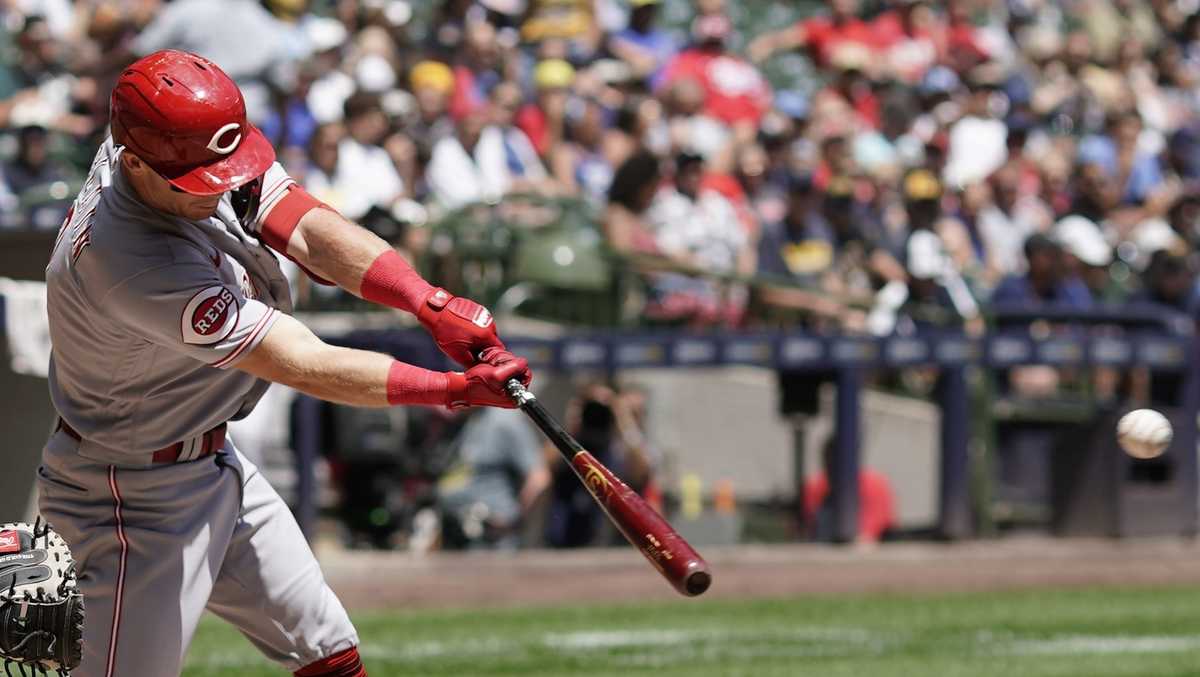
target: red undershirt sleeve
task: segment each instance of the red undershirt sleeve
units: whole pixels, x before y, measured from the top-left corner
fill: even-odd
[[[313,273],[287,253],[287,245],[301,218],[313,208],[334,209],[315,198],[302,188],[275,163],[265,176],[258,214],[255,220],[255,227],[265,243],[272,249],[296,263],[309,277],[320,284],[331,286],[335,284]]]

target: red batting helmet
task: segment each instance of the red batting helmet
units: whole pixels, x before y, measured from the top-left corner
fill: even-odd
[[[215,64],[197,55],[173,50],[163,50],[144,57],[127,68],[118,79],[111,96],[110,120],[114,141],[129,149],[177,188],[195,195],[213,195],[232,190],[264,174],[275,158],[274,150],[263,134],[247,121],[244,99],[237,85]]]

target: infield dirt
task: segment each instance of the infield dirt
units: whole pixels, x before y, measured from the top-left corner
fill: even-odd
[[[714,570],[714,583],[704,598],[745,599],[845,593],[923,593],[1107,586],[1156,586],[1200,584],[1200,543],[1193,540],[1169,539],[1135,540],[1062,540],[1043,538],[1015,538],[954,544],[890,544],[868,549],[853,546],[785,545],[699,548]],[[439,553],[424,555],[317,548],[327,578],[349,609],[496,607],[582,602],[667,600],[680,598],[632,548],[502,553]]]

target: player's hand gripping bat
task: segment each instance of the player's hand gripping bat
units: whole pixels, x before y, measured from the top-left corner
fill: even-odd
[[[508,382],[508,391],[521,410],[527,414],[555,445],[612,522],[621,532],[680,593],[689,596],[700,595],[710,587],[712,576],[707,563],[668,523],[635,492],[598,461],[555,421],[529,391],[515,379]]]

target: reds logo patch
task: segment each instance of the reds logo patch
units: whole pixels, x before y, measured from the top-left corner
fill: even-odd
[[[19,532],[12,530],[0,531],[0,553],[15,553],[20,552],[21,548]]]
[[[184,309],[181,319],[181,335],[185,343],[197,345],[212,345],[228,337],[236,326],[239,312],[239,305],[233,292],[221,285],[214,285],[194,295]]]

